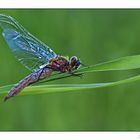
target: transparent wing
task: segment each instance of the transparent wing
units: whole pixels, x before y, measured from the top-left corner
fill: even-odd
[[[21,25],[11,17],[3,14],[0,14],[0,25],[3,29],[3,35],[10,48],[11,48],[17,59],[26,67],[30,70],[33,71],[40,69],[40,66],[48,63],[48,62],[51,58],[55,58],[57,55],[45,44],[36,38],[32,35]]]

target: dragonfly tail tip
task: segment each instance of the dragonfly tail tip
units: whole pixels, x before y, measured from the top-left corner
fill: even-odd
[[[9,98],[7,95],[4,99],[4,102],[6,102]]]

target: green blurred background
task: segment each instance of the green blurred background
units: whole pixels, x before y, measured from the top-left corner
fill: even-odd
[[[74,92],[46,94],[38,95],[18,96],[4,103],[2,96],[0,99],[0,130],[51,130],[55,131],[62,130],[60,131],[69,130],[140,130],[140,82],[136,82],[130,84],[100,89]],[[131,55],[140,54],[140,10],[63,10],[56,10],[52,9],[48,10],[15,10],[0,10],[0,13],[5,13],[12,16],[30,32],[38,38],[50,46],[56,53],[68,56],[76,55],[81,59],[84,64],[91,65],[121,57]],[[28,70],[17,61],[1,35],[0,38],[0,86],[16,83],[30,73]],[[73,77],[47,83],[47,84],[60,83],[88,83],[113,81],[123,79],[134,75],[139,74],[139,70],[127,71],[106,72],[90,74],[85,75],[83,79]]]

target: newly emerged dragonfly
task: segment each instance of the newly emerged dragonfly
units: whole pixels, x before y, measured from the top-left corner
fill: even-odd
[[[66,72],[68,72],[74,75],[73,70],[77,69],[80,67],[81,63],[79,59],[75,56],[72,56],[69,61],[66,57],[57,54],[45,44],[36,38],[31,34],[21,25],[13,18],[10,16],[4,14],[0,14],[0,25],[3,29],[3,33],[2,34],[6,41],[8,45],[9,46],[16,57],[25,67],[32,71],[32,73],[20,81],[10,90],[8,94],[4,99],[4,101],[18,94],[21,90],[27,86],[32,84],[51,75],[53,71]]]

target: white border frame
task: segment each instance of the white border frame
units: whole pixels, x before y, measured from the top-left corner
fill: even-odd
[[[0,8],[140,8],[140,1],[138,0],[10,0],[0,0]]]
[[[0,139],[3,140],[140,140],[140,132],[1,132],[0,135]]]
[[[24,1],[18,0],[1,0],[0,3],[0,8],[47,8],[112,8],[140,8],[140,1],[138,0],[37,0],[22,0]],[[112,140],[140,140],[140,132],[75,132],[48,132],[0,132],[0,139],[3,140],[27,140],[25,139],[42,140],[68,140],[105,140],[103,139]]]

